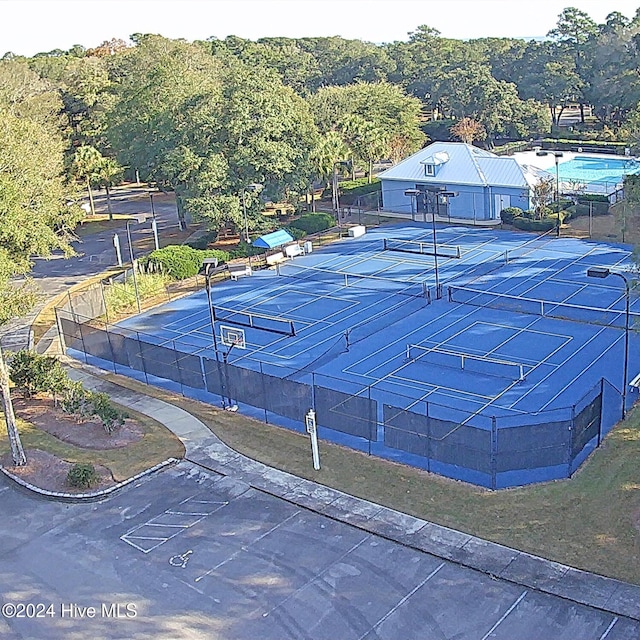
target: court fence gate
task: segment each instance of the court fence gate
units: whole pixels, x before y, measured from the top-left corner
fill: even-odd
[[[63,347],[69,355],[99,367],[212,404],[237,404],[246,415],[303,433],[305,416],[309,409],[315,409],[319,437],[363,452],[492,489],[504,488],[570,477],[618,420],[621,414],[622,393],[603,378],[573,406],[527,414],[491,415],[485,412],[472,413],[429,401],[400,396],[385,389],[383,382],[364,386],[312,372],[287,370],[283,367],[244,358],[242,367],[228,362],[228,358],[182,341],[179,348],[174,341],[162,341],[155,336],[109,324],[99,319],[105,313],[101,290],[95,287],[68,299],[62,307],[56,308],[56,318]]]

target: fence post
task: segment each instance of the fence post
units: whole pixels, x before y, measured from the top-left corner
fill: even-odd
[[[374,420],[372,415],[371,394],[371,387],[369,384],[368,389],[368,397],[369,403],[368,402],[369,425],[369,435],[368,454],[371,455],[371,444],[374,438],[375,438],[377,442],[377,432],[378,416],[376,415]]]
[[[573,450],[573,438],[575,423],[575,410],[576,406],[575,404],[571,406],[571,417],[570,424],[567,431],[567,462],[568,470],[567,477],[571,477],[572,473],[573,458],[572,454]]]
[[[100,287],[105,313],[105,318],[107,325],[109,322],[108,308],[107,304],[104,289],[104,285],[103,281],[100,281]]]
[[[602,437],[602,428],[604,405],[604,378],[601,378],[600,383],[600,412],[598,428],[597,443],[597,447],[599,447],[601,443]]]
[[[431,442],[432,438],[431,431],[431,420],[429,414],[429,402],[425,400],[426,423],[427,421],[427,471],[431,472],[431,460],[432,456],[431,451]]]
[[[142,347],[142,341],[140,338],[140,332],[136,331],[137,340],[139,349],[142,366],[142,371],[145,377],[145,381],[148,386],[149,383],[148,375],[146,368],[144,355]]]
[[[174,353],[174,358],[178,374],[180,387],[181,387],[181,393],[183,397],[186,397],[184,391],[184,385],[181,367],[180,362],[178,355],[178,351],[176,347],[175,339],[172,339],[172,346]]]
[[[492,416],[491,431],[491,455],[490,459],[491,473],[491,487],[494,491],[497,487],[497,455],[498,451],[497,434],[497,420],[495,416]]]
[[[261,377],[262,394],[264,401],[265,407],[263,407],[264,411],[265,421],[266,424],[269,424],[268,419],[268,414],[266,406],[267,404],[266,400],[267,396],[267,392],[265,380],[265,376],[263,368],[263,364],[260,360],[259,365]]]

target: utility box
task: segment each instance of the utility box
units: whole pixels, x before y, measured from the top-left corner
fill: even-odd
[[[353,238],[359,237],[365,234],[366,232],[366,227],[363,225],[357,225],[353,226],[348,229],[348,233],[349,237],[355,237]]]

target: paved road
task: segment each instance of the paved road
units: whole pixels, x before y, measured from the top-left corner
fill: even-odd
[[[9,618],[11,605],[0,618],[0,636],[4,639],[111,638],[216,638],[228,640],[350,639],[420,640],[624,640],[640,637],[640,622],[635,622],[500,580],[385,539],[253,489],[237,478],[220,476],[187,462],[148,478],[105,502],[84,505],[47,502],[26,494],[0,479],[0,599],[3,604],[33,603],[46,605],[44,618]],[[95,618],[87,618],[88,606],[96,609]]]
[[[126,230],[126,220],[121,220],[118,228],[90,235],[71,244],[79,255],[65,259],[61,252],[55,252],[49,259],[35,258],[31,275],[43,294],[43,301],[25,318],[21,318],[0,328],[0,339],[3,346],[11,351],[28,347],[28,332],[29,326],[45,302],[90,276],[118,265],[113,240],[114,233],[118,234],[121,246],[122,259],[125,263],[129,261],[129,249]],[[114,213],[135,215],[140,214],[152,215],[150,200],[146,189],[121,187],[114,190],[112,197],[112,208]],[[154,207],[159,237],[163,238],[179,228],[175,202],[173,195],[157,193],[154,197]],[[134,256],[138,256],[142,242],[152,247],[153,237],[150,220],[142,224],[130,223],[130,230],[134,251]],[[98,192],[95,196],[95,208],[98,213],[107,213],[106,194]]]

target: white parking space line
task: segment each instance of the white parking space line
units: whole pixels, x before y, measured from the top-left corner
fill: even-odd
[[[357,640],[361,640],[370,633],[370,631],[376,629],[413,595],[443,568],[447,563],[443,562],[437,567],[422,581],[408,593],[391,609],[369,630]]]
[[[195,578],[194,582],[198,582],[215,571],[222,566],[235,559],[240,554],[249,550],[251,546],[252,546],[276,530],[301,513],[302,511],[298,510],[282,521],[272,527],[254,540],[248,545],[243,546],[241,549],[232,554],[227,558],[219,563],[203,574]]]
[[[493,633],[498,627],[518,605],[524,598],[527,594],[529,590],[525,590],[518,598],[500,618],[484,636],[483,636],[481,640],[487,640]]]
[[[600,640],[605,640],[617,622],[619,618],[615,616],[612,621],[609,625],[608,627],[599,639]]]
[[[171,508],[130,530],[119,538],[133,547],[146,554],[157,548],[174,537],[197,524],[210,515],[227,505],[228,501],[211,501],[195,500],[191,497],[181,502],[179,508],[187,504],[197,505],[198,512],[187,512]],[[182,516],[184,523],[166,523],[161,521],[164,516],[175,516],[179,520]],[[154,529],[174,530],[171,534],[162,536],[150,535]],[[144,540],[158,542],[150,546],[146,545],[142,546],[134,541],[141,541]],[[203,509],[204,505],[208,505],[212,508]]]

